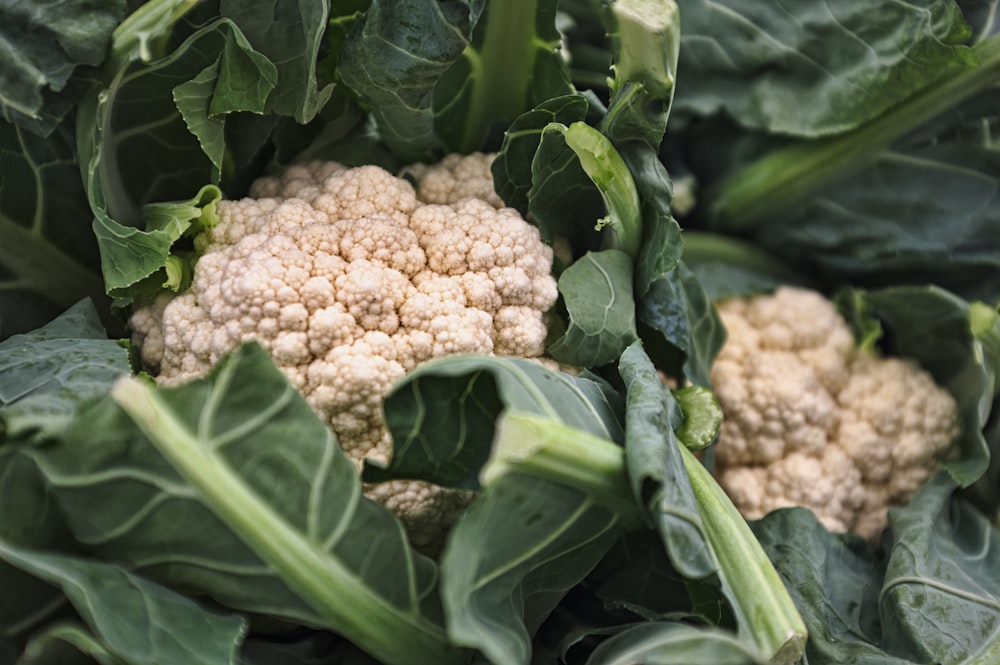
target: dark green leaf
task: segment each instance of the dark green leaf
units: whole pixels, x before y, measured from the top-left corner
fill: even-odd
[[[130,371],[128,352],[118,341],[107,339],[93,306],[89,301],[81,301],[49,324],[32,332],[9,338],[0,344],[0,433],[11,439],[43,439],[57,436],[74,420],[83,404],[106,393],[117,376]]]
[[[44,139],[4,121],[0,121],[0,339],[36,328],[86,296],[104,302],[97,247],[90,230],[91,216],[73,149],[73,139],[68,126],[64,125]]]
[[[0,60],[4,65],[0,72],[0,118],[41,135],[51,133],[82,96],[98,83],[97,68],[104,59],[111,40],[111,34],[125,14],[125,0],[38,0],[28,3],[17,0],[1,0],[0,5]]]
[[[680,76],[675,108],[680,113],[706,116],[722,110],[745,127],[783,134],[813,137],[851,130],[918,91],[936,74],[974,62],[968,47],[963,46],[970,32],[955,3],[930,0],[900,4],[829,3],[813,0],[784,5],[736,0],[721,3],[702,0],[680,0],[683,35],[679,68]]]
[[[531,639],[538,627],[570,588],[576,585],[596,564],[620,534],[624,525],[621,516],[582,490],[516,472],[506,474],[473,503],[452,530],[442,563],[442,590],[448,617],[449,635],[459,644],[477,648],[495,663],[528,664],[532,652]]]
[[[219,88],[222,94],[212,97],[212,115],[239,110],[253,110],[261,108],[267,113],[292,117],[299,123],[310,122],[332,93],[332,84],[320,89],[317,82],[317,60],[328,23],[329,2],[290,2],[286,0],[221,0],[220,15],[230,17],[256,52],[247,50],[235,51],[229,43],[221,64]],[[275,80],[268,85],[246,76],[255,69],[233,59],[260,58],[274,64]],[[255,104],[253,109],[240,108],[246,103],[237,100],[234,106],[231,100],[243,97],[253,87],[266,96],[266,104]]]
[[[357,22],[343,46],[339,62],[339,74],[344,81],[368,106],[376,119],[382,138],[392,151],[405,160],[428,159],[440,143],[434,129],[433,88],[444,73],[461,55],[467,45],[474,26],[484,6],[482,0],[454,0],[432,3],[415,0],[393,1],[373,0],[364,17]]]
[[[683,377],[697,385],[710,386],[709,375],[712,362],[725,340],[725,331],[710,299],[694,273],[681,261],[676,270],[656,280],[637,304],[637,313],[640,335],[656,365],[670,376]]]
[[[515,207],[523,216],[529,213],[529,195],[533,187],[532,162],[540,144],[543,129],[553,123],[565,125],[584,119],[590,107],[588,99],[582,95],[567,95],[548,100],[515,119],[506,131],[504,143],[500,152],[491,167],[497,192],[508,206]],[[542,226],[542,230],[547,238],[552,238],[553,231]]]
[[[1000,657],[1000,533],[990,520],[966,502],[952,497],[954,484],[942,475],[921,490],[907,506],[890,512],[892,547],[885,574],[885,583],[879,596],[886,649],[915,662],[968,663],[991,663]]]
[[[0,558],[63,589],[70,601],[108,650],[126,662],[156,662],[165,665],[227,665],[235,662],[236,650],[246,630],[245,619],[237,615],[209,611],[182,595],[130,573],[115,565],[44,553],[17,547],[0,540]]]
[[[622,354],[619,367],[626,391],[626,452],[631,485],[639,503],[645,508],[649,520],[659,532],[673,566],[686,577],[697,579],[709,576],[717,570],[717,563],[705,534],[700,512],[674,433],[674,428],[679,426],[683,417],[675,401],[662,384],[655,368],[639,343],[632,345]]]
[[[760,244],[782,257],[822,274],[829,282],[878,287],[904,283],[917,284],[935,283],[967,298],[1000,302],[1000,200],[1000,154],[993,148],[957,137],[942,143],[927,144],[885,152],[873,165],[806,204],[779,224],[763,224],[754,231]]]
[[[189,198],[206,183],[219,183],[220,174],[213,162],[222,161],[212,123],[204,118],[236,110],[264,112],[262,101],[275,82],[275,66],[258,53],[231,21],[222,17],[199,29],[165,58],[148,63],[136,61],[125,64],[105,93],[83,105],[80,126],[93,132],[91,148],[80,153],[87,161],[88,196],[100,219],[105,215],[127,226],[138,226],[142,204]],[[204,96],[199,113],[192,98],[196,91]],[[191,132],[204,131],[202,136]]]
[[[548,346],[548,354],[558,361],[580,367],[599,367],[616,360],[627,346],[636,339],[635,316],[635,304],[632,291],[632,259],[620,250],[605,250],[600,252],[589,252],[569,266],[559,277],[559,290],[569,318],[566,331]]]
[[[880,644],[882,631],[878,605],[883,573],[882,563],[871,545],[857,537],[830,534],[810,512],[800,507],[775,511],[753,525],[754,531],[784,580],[810,630],[806,648],[807,661],[813,665],[907,665],[910,661],[884,651]]]

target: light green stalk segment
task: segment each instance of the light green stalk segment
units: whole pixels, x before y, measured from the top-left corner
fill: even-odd
[[[772,665],[792,665],[802,657],[808,635],[806,626],[782,580],[757,539],[730,499],[699,460],[685,447],[679,445],[706,530],[706,534],[723,573],[724,584],[728,585],[733,603],[740,625],[750,629],[740,633],[752,642],[760,654]]]
[[[617,0],[609,5],[609,11],[615,25],[615,31],[611,36],[615,43],[617,52],[613,67],[616,81],[639,81],[656,96],[664,98],[672,97],[677,71],[681,38],[679,8],[674,0]]]
[[[133,377],[122,377],[111,390],[112,398],[132,419],[177,471],[193,485],[216,514],[281,577],[283,581],[329,623],[331,627],[387,665],[448,665],[462,663],[467,655],[451,646],[443,629],[418,615],[403,613],[373,592],[346,567],[278,516],[254,490],[247,486],[216,452],[199,440],[198,435],[180,421],[160,398],[152,384]]]
[[[553,122],[545,128],[543,132],[556,131],[563,135],[567,145],[576,154],[583,169],[599,190],[608,210],[608,216],[597,223],[598,230],[607,225],[612,229],[618,248],[626,252],[634,261],[637,257],[642,239],[642,219],[639,195],[628,167],[609,139],[596,129],[581,121],[573,123],[567,127]]]

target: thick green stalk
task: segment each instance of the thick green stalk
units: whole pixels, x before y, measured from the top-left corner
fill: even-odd
[[[773,665],[792,665],[802,657],[808,635],[806,626],[783,582],[757,539],[732,502],[701,462],[686,447],[680,446],[683,458],[705,527],[706,534],[723,574],[723,583],[728,586],[741,628],[740,633],[755,644],[758,651]]]
[[[1000,34],[978,44],[975,48],[979,61],[977,65],[949,72],[906,101],[853,131],[831,138],[798,142],[772,152],[725,180],[707,194],[709,224],[713,228],[734,232],[750,230],[760,223],[771,219],[869,165],[892,143],[944,112],[955,107],[987,88],[1000,83]]]
[[[422,617],[402,612],[369,589],[355,574],[282,519],[219,458],[218,454],[202,445],[193,431],[178,419],[158,395],[153,384],[131,377],[123,377],[111,389],[112,398],[132,419],[176,470],[193,485],[220,519],[281,576],[283,581],[335,629],[367,652],[389,665],[453,665],[464,661],[468,655],[450,644],[443,628]]]
[[[466,48],[465,56],[470,62],[472,84],[474,88],[465,120],[461,151],[466,152],[478,149],[492,122],[499,119],[512,119],[527,110],[527,94],[539,53],[556,48],[558,44],[540,43],[540,38],[536,31],[538,0],[505,0],[489,3],[482,19],[487,22],[482,44],[478,51],[470,46]]]

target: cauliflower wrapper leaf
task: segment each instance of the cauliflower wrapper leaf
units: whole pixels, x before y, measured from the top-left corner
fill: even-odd
[[[535,227],[498,201],[468,196],[482,190],[482,182],[448,184],[450,180],[487,176],[492,155],[478,154],[416,169],[434,202],[419,199],[410,182],[375,166],[348,168],[333,162],[312,162],[290,167],[279,176],[255,181],[248,198],[218,203],[218,224],[194,239],[199,256],[190,289],[179,295],[165,294],[133,313],[130,322],[144,365],[164,384],[175,384],[204,375],[221,356],[249,339],[259,342],[335,433],[341,445],[359,467],[365,458],[387,463],[393,446],[382,417],[382,399],[393,383],[424,360],[461,353],[541,357],[547,332],[544,315],[557,299],[556,280],[551,276],[552,252]],[[415,546],[432,549],[471,499],[471,495],[415,481],[392,481],[366,487],[365,495],[384,504],[402,520]]]
[[[784,286],[772,294],[729,299],[716,305],[729,335],[712,368],[711,380],[725,416],[716,449],[718,480],[745,517],[756,520],[781,507],[802,506],[811,509],[830,531],[856,533],[873,541],[887,525],[887,509],[904,504],[938,468],[937,462],[947,454],[960,429],[956,400],[912,359],[875,357],[857,347],[850,329],[831,301],[815,291]]]

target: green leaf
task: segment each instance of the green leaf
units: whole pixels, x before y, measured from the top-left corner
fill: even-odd
[[[590,105],[587,98],[577,93],[550,99],[527,111],[513,121],[506,131],[503,145],[491,168],[497,192],[508,206],[515,207],[523,216],[529,213],[529,200],[534,200],[531,191],[534,186],[532,164],[540,143],[544,128],[554,123],[568,125],[587,116]],[[554,233],[542,223],[541,228],[547,238],[551,238]]]
[[[128,352],[117,340],[108,340],[92,304],[88,301],[81,301],[47,325],[32,332],[14,336],[0,343],[0,434],[11,440],[41,440],[57,436],[72,423],[85,403],[106,393],[115,378],[130,371]]]
[[[412,0],[397,1],[373,0],[369,9],[354,27],[343,46],[338,67],[340,77],[363,101],[377,121],[382,139],[392,151],[407,161],[426,159],[441,146],[434,127],[433,88],[444,73],[462,54],[468,44],[471,33],[485,5],[482,0],[450,0],[434,3]]]
[[[616,634],[600,644],[593,652],[587,661],[587,665],[629,665],[635,663],[654,665],[687,665],[691,663],[711,663],[715,665],[754,665],[759,662],[755,654],[732,635],[720,630],[696,627],[676,622],[654,621],[640,624]]]
[[[680,0],[683,35],[679,66],[680,82],[674,108],[680,113],[707,116],[721,110],[747,128],[807,137],[824,136],[853,129],[902,101],[926,85],[934,76],[975,61],[966,45],[970,31],[955,3],[932,0],[904,3],[881,3],[875,10],[866,3],[804,1],[788,6],[732,0],[720,3],[703,0]]]
[[[91,214],[82,184],[68,128],[65,124],[44,139],[4,121],[0,121],[0,268],[0,338],[35,329],[83,298],[91,297],[106,309],[96,242],[90,232]]]
[[[125,662],[156,662],[166,665],[177,664],[225,665],[236,663],[236,650],[246,631],[245,619],[237,615],[210,611],[184,596],[130,573],[115,565],[30,550],[0,540],[0,558],[63,589],[70,601],[107,649]]]
[[[616,360],[627,346],[637,338],[635,323],[635,304],[632,291],[632,259],[621,250],[605,250],[601,252],[589,252],[564,270],[557,283],[569,318],[566,331],[548,346],[547,353],[560,362],[580,367],[599,367]]]
[[[973,306],[951,293],[937,287],[902,287],[869,291],[844,289],[838,296],[840,302],[854,301],[846,313],[852,316],[855,329],[871,334],[871,320],[877,320],[882,334],[879,345],[887,354],[916,359],[954,398],[958,404],[961,433],[955,444],[960,454],[958,458],[946,460],[942,463],[955,480],[966,487],[986,472],[990,454],[983,432],[990,417],[994,401],[1000,391],[1000,318],[985,316],[981,305]]]
[[[386,509],[361,497],[360,479],[331,433],[260,347],[250,344],[224,358],[207,378],[174,389],[158,388],[138,378],[121,379],[108,398],[82,414],[65,436],[67,444],[21,449],[45,477],[77,541],[101,559],[120,564],[159,583],[209,596],[227,607],[336,630],[388,663],[451,662],[458,656],[446,642],[436,591],[437,571],[433,563],[410,550],[401,526]]]
[[[454,526],[442,562],[442,592],[448,615],[448,634],[459,644],[477,648],[495,663],[528,664],[532,653],[531,636],[565,594],[593,568],[623,530],[622,516],[585,491],[530,475],[510,471],[491,484]]]
[[[656,365],[672,377],[682,377],[698,385],[710,386],[709,374],[712,362],[725,340],[725,331],[710,299],[695,274],[681,261],[676,270],[657,279],[637,304],[637,316],[640,335]]]
[[[43,0],[27,3],[16,0],[1,0],[0,5],[0,61],[5,62],[0,74],[0,118],[43,136],[50,134],[81,97],[98,83],[97,68],[103,61],[111,40],[112,33],[125,14],[125,0],[107,0],[103,2]]]
[[[256,106],[268,113],[291,117],[299,123],[309,122],[330,97],[332,84],[319,88],[317,78],[317,63],[329,17],[329,2],[290,2],[282,0],[222,0],[219,13],[233,20],[254,50],[235,51],[228,45],[221,64],[219,88],[224,94],[212,98],[212,113],[217,114],[240,110],[243,102],[232,103],[224,100],[241,97],[254,88],[267,95],[265,104]],[[276,78],[267,85],[246,76],[254,69],[243,63],[232,63],[233,58],[259,58],[272,65]]]
[[[945,477],[939,477],[920,491],[907,506],[890,512],[892,546],[885,574],[885,583],[879,596],[879,607],[883,622],[883,634],[887,649],[915,662],[958,662],[979,665],[995,662],[1000,654],[1000,533],[989,519],[966,502],[952,498],[953,484]]]
[[[681,424],[683,416],[671,394],[663,386],[655,368],[639,343],[634,343],[623,353],[619,362],[619,369],[626,391],[626,442],[627,467],[633,492],[638,502],[645,510],[649,520],[659,533],[674,567],[687,578],[700,579],[716,573],[718,566],[706,534],[699,507],[681,456],[680,445],[673,430]]]
[[[535,416],[595,437],[617,442],[622,440],[623,434],[618,415],[620,408],[616,395],[598,381],[549,370],[538,363],[523,359],[479,356],[454,356],[424,363],[409,373],[389,391],[383,403],[387,426],[393,438],[394,450],[391,461],[385,469],[368,462],[364,474],[365,481],[376,482],[390,478],[417,478],[448,486],[470,489],[478,488],[480,472],[490,455],[495,435],[496,421],[502,413]]]
[[[994,146],[960,136],[945,136],[925,143],[915,136],[910,145],[883,152],[872,165],[798,208],[794,213],[773,224],[763,223],[753,231],[760,245],[789,260],[819,273],[828,283],[846,283],[870,287],[934,283],[968,298],[1000,302],[1000,257],[994,249],[1000,229],[1000,154]],[[991,116],[1000,97],[995,90],[985,98],[992,102]]]
[[[147,204],[142,211],[144,230],[121,225],[106,215],[99,215],[94,224],[94,230],[102,249],[106,289],[119,305],[126,305],[138,298],[150,298],[166,287],[177,292],[187,286],[184,279],[173,280],[170,272],[179,270],[188,275],[196,258],[189,253],[174,254],[175,243],[182,238],[191,238],[203,230],[216,224],[215,206],[223,194],[215,185],[205,185],[189,200]]]
[[[230,19],[220,17],[192,34],[165,58],[148,63],[140,61],[126,62],[101,95],[90,98],[82,107],[77,129],[88,143],[79,151],[86,162],[85,178],[91,203],[99,220],[106,216],[125,226],[138,226],[142,205],[152,202],[186,199],[207,183],[219,184],[220,174],[215,162],[222,162],[216,127],[220,119],[209,122],[212,116],[237,111],[264,112],[264,96],[275,84],[275,66],[258,53]],[[162,146],[171,146],[165,153]]]
[[[441,77],[434,90],[435,126],[448,152],[466,153],[492,148],[495,137],[519,115],[545,101],[572,92],[564,62],[559,52],[560,35],[555,26],[557,4],[556,0],[509,0],[504,2],[485,3],[484,12],[476,24],[470,43],[456,62]]]
[[[808,627],[809,639],[806,645],[807,662],[816,665],[833,665],[869,663],[883,665],[908,665],[911,661],[887,652],[880,646],[882,627],[879,615],[879,592],[883,584],[883,562],[872,545],[858,537],[830,534],[809,511],[800,507],[772,511],[763,519],[752,524],[754,532],[785,582]]]

